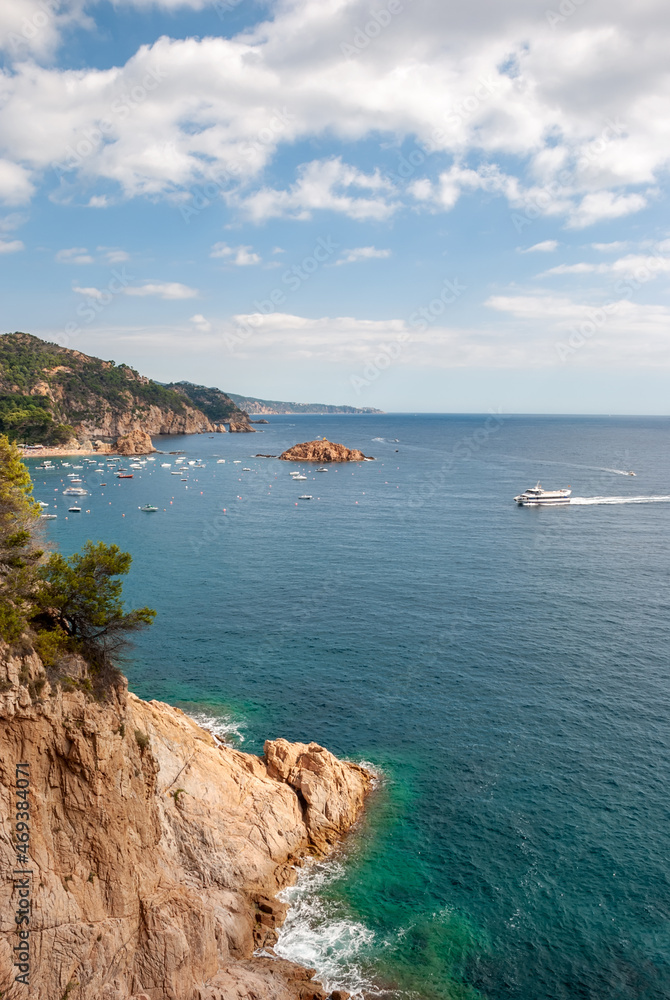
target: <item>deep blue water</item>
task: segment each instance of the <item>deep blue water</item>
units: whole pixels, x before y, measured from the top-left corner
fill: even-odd
[[[156,460],[128,481],[87,472],[89,514],[68,515],[61,495],[47,534],[68,554],[89,537],[115,542],[134,553],[127,598],[158,609],[156,625],[140,639],[127,670],[132,688],[141,695],[179,703],[257,753],[268,736],[320,742],[339,754],[372,762],[384,776],[362,827],[336,861],[303,877],[283,940],[285,953],[314,961],[332,983],[391,982],[402,996],[528,1000],[660,1000],[670,995],[670,751],[669,726],[670,420],[663,418],[600,418],[387,415],[363,417],[272,417],[263,434],[156,439],[163,451],[179,448],[207,463],[184,483]],[[361,449],[377,462],[334,467],[293,484],[287,463],[249,457],[322,435]],[[539,479],[547,487],[572,486],[574,497],[601,500],[550,509],[521,509],[510,498]],[[52,502],[68,469],[35,474],[36,497]],[[136,509],[146,501],[161,507],[155,515]]]

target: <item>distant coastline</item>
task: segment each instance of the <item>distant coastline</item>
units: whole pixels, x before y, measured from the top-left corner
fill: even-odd
[[[227,393],[228,397],[239,407],[251,415],[282,415],[289,414],[293,415],[308,414],[316,415],[339,414],[381,414],[385,411],[369,407],[358,408],[346,405],[336,405],[317,403],[302,403],[273,400],[268,400],[231,393]]]

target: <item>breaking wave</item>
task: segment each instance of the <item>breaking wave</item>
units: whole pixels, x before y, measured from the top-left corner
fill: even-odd
[[[219,743],[228,746],[237,746],[244,742],[243,723],[229,714],[216,714],[211,710],[194,710],[184,707],[184,712],[200,726],[210,732]]]
[[[377,936],[374,931],[345,914],[343,905],[322,895],[324,888],[344,877],[345,869],[340,861],[330,860],[315,863],[300,872],[296,884],[281,891],[278,898],[289,905],[287,917],[279,932],[279,937],[274,949],[278,956],[316,969],[316,977],[329,992],[335,989],[345,990],[355,998],[377,994],[379,990],[366,973],[365,968],[370,964]]]

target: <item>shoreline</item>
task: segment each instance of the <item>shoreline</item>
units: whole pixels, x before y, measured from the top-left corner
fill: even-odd
[[[107,701],[95,701],[88,692],[88,664],[74,653],[60,666],[45,667],[26,635],[23,644],[0,644],[0,781],[11,788],[15,759],[29,768],[32,792],[30,858],[36,873],[31,921],[31,991],[47,1000],[60,1000],[69,983],[77,983],[76,1000],[97,1000],[113,986],[127,998],[218,1000],[222,996],[251,996],[265,1000],[346,1000],[347,990],[327,990],[313,978],[317,971],[278,956],[270,957],[289,907],[277,895],[294,884],[309,859],[327,861],[333,849],[355,830],[373,786],[373,775],[360,765],[340,760],[318,744],[290,743],[284,739],[266,740],[262,757],[221,745],[213,735],[180,709],[159,701],[144,701],[129,691],[124,678],[108,690]],[[18,999],[5,958],[11,954],[13,929],[6,925],[0,933],[0,988],[8,1000]],[[10,840],[0,846],[2,867],[13,866]],[[0,886],[5,911],[11,912],[12,886]]]

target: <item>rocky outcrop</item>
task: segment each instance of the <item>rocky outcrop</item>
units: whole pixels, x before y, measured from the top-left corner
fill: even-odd
[[[152,443],[151,438],[148,433],[140,429],[136,429],[117,439],[115,449],[118,454],[126,456],[151,454],[156,451]]]
[[[7,1000],[165,1000],[323,1000],[327,994],[313,980],[313,970],[253,956],[255,948],[272,946],[286,907],[275,899],[276,891],[290,882],[302,858],[320,854],[348,830],[359,814],[370,783],[367,771],[339,760],[319,745],[268,741],[262,758],[223,746],[178,709],[154,701],[147,703],[128,693],[123,682],[110,689],[107,702],[92,699],[86,662],[73,656],[47,671],[27,642],[20,652],[0,644],[0,993]],[[16,866],[16,765],[21,763],[30,779],[30,838],[28,851],[32,897],[29,987],[16,983],[12,950],[17,942],[14,918],[20,896],[11,879]]]
[[[228,425],[231,433],[250,432],[255,432],[254,428],[251,426],[247,416],[247,420],[230,420]]]
[[[340,462],[361,461],[367,458],[360,450],[348,448],[341,444],[330,442],[326,438],[298,444],[279,455],[280,460],[293,461],[327,463]]]

